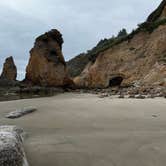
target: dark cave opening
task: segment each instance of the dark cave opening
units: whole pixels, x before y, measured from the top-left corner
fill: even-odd
[[[120,86],[123,80],[123,77],[119,76],[117,76],[112,78],[111,78],[109,82],[109,87],[111,87]]]

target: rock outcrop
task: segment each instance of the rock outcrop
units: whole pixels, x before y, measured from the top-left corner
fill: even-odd
[[[27,166],[29,165],[27,161],[23,146],[23,129],[19,128],[18,128],[15,126],[0,126],[0,165],[3,166]]]
[[[13,57],[8,57],[7,59],[6,57],[5,64],[4,62],[2,73],[0,78],[2,79],[6,79],[11,81],[15,81],[17,76],[17,69],[13,59]]]
[[[61,34],[58,30],[54,29],[38,37],[35,42],[34,46],[30,52],[30,58],[29,63],[26,69],[26,76],[25,80],[35,85],[46,86],[66,86],[70,84],[72,82],[68,76],[66,64],[62,53],[62,49],[63,39]]]
[[[118,85],[122,83],[124,85],[136,84],[143,85],[159,85],[166,86],[166,16],[165,12],[166,6],[166,0],[164,0],[158,8],[148,17],[147,21],[139,26],[139,28],[126,37],[119,40],[115,42],[115,44],[97,54],[96,58],[88,63],[83,72],[79,76],[74,79],[75,84],[80,87],[96,88],[97,87],[108,87],[116,84]]]

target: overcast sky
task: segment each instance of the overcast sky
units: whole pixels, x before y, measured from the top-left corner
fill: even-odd
[[[147,17],[159,4],[162,0],[91,0],[0,0],[0,72],[6,56],[13,56],[18,69],[18,80],[24,77],[25,70],[29,57],[29,51],[33,46],[34,41],[36,37],[53,28],[59,29],[63,35],[64,40],[63,51],[66,61],[76,55],[89,49],[96,45],[99,40],[103,38],[108,38],[115,34],[116,35],[118,31],[124,27],[130,32],[132,29],[136,28],[137,24],[143,22]]]

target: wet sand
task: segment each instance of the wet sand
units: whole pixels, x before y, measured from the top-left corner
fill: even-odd
[[[5,102],[0,102],[0,125],[14,124],[24,128],[27,133],[27,137],[25,141],[25,148],[30,165],[31,166],[114,166],[164,166],[166,162],[166,109],[166,101],[164,98],[139,100],[140,99],[116,99],[104,98],[102,99],[94,95],[88,94],[81,94],[65,93],[54,97],[35,99],[30,99]],[[38,111],[15,120],[5,119],[4,116],[15,109],[30,106],[37,107]]]

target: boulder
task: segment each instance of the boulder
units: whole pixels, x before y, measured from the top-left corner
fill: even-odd
[[[24,150],[23,145],[23,129],[19,128],[15,126],[0,126],[0,165],[3,166],[28,166],[28,164]]]
[[[5,64],[4,62],[2,73],[0,78],[2,79],[6,79],[11,81],[15,81],[17,76],[17,69],[13,59],[13,57],[8,57],[7,59],[6,57]]]
[[[38,37],[35,42],[34,46],[30,52],[30,59],[28,65],[26,69],[26,76],[25,81],[27,81],[35,85],[46,86],[66,86],[72,83],[68,75],[66,64],[62,53],[62,49],[63,39],[61,34],[58,30],[54,29]]]

